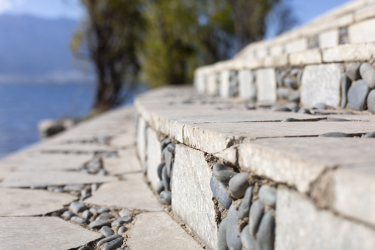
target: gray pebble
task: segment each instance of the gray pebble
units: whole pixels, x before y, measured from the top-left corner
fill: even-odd
[[[69,207],[70,209],[73,213],[77,213],[82,212],[88,208],[83,204],[83,203],[75,201],[73,201],[70,205]]]
[[[88,222],[89,221],[84,218],[78,216],[74,216],[69,219],[73,222],[80,224],[87,224]]]
[[[210,181],[210,185],[212,192],[214,196],[218,201],[224,208],[229,209],[232,203],[232,200],[228,197],[225,185],[217,180],[214,176],[212,176]]]
[[[277,204],[276,203],[277,190],[274,188],[266,186],[261,186],[260,190],[259,191],[259,200],[264,203],[263,204],[273,207]]]
[[[89,219],[92,215],[92,214],[89,210],[85,210],[82,214],[82,217],[86,219]]]
[[[168,138],[164,139],[161,143],[161,151],[163,151],[166,146],[167,148],[167,145],[171,143],[171,140]]]
[[[290,92],[291,92],[289,88],[282,87],[278,87],[280,88],[277,88],[277,97],[280,99],[287,99],[290,94]]]
[[[171,144],[168,144],[167,148],[169,152],[174,153],[175,151],[175,145],[173,143],[169,143]]]
[[[330,133],[326,133],[318,136],[319,137],[351,137],[351,136],[345,133],[339,132],[328,132]]]
[[[360,68],[360,74],[365,83],[367,84],[369,88],[374,89],[375,87],[375,68],[372,64],[368,63],[363,63]]]
[[[246,105],[246,109],[249,110],[255,110],[256,108],[255,104],[254,103],[250,103]]]
[[[277,112],[290,112],[291,110],[289,108],[281,106],[275,106],[271,108],[272,111]]]
[[[100,230],[101,233],[106,237],[110,236],[114,234],[114,232],[111,228],[107,226],[103,226]]]
[[[97,213],[100,208],[101,207],[93,207],[88,210],[93,214]]]
[[[244,172],[234,176],[229,182],[228,187],[229,185],[229,190],[234,197],[238,199],[242,198],[244,195],[246,191],[249,186],[248,175],[248,173]]]
[[[299,102],[300,100],[300,91],[293,91],[295,92],[291,92],[288,97],[288,100],[292,102]]]
[[[238,214],[233,205],[229,209],[227,217],[228,219],[226,231],[226,241],[229,249],[232,250],[241,250],[242,246],[241,239],[241,235],[239,231],[237,226],[239,218],[238,219]]]
[[[34,190],[42,189],[46,189],[47,187],[48,186],[43,186],[34,185],[30,186],[30,189],[36,189]]]
[[[278,87],[282,87],[283,85],[283,79],[285,78],[286,74],[286,72],[284,71],[278,71],[276,75],[276,79],[277,85]]]
[[[121,226],[118,230],[118,234],[121,234],[126,232],[127,230],[128,229],[124,226]]]
[[[166,165],[163,169],[162,174],[162,179],[164,186],[165,190],[170,191],[170,177],[169,177],[167,172],[167,168]]]
[[[255,250],[260,248],[258,247],[257,249],[257,243],[255,239],[250,233],[249,229],[249,225],[246,225],[243,229],[241,233],[241,241],[242,245],[245,250]]]
[[[132,217],[127,215],[124,216],[112,222],[111,225],[112,227],[121,226],[124,224],[128,223],[132,221]]]
[[[106,170],[104,169],[100,169],[97,173],[97,175],[102,176],[106,176],[107,174]]]
[[[64,186],[64,191],[82,191],[80,190],[84,188],[84,184],[69,184]]]
[[[228,248],[226,238],[227,221],[228,221],[227,217],[223,219],[220,224],[218,234],[218,250],[227,250]]]
[[[297,113],[304,114],[311,114],[310,110],[304,108],[300,108]]]
[[[159,194],[163,191],[165,190],[164,184],[163,181],[160,181],[157,185],[156,190],[157,194]]]
[[[301,69],[295,68],[291,70],[290,73],[291,75],[296,76],[300,73]]]
[[[96,192],[97,188],[98,190],[98,185],[99,184],[95,183],[91,185],[91,191],[92,193]]]
[[[374,132],[370,132],[362,136],[362,138],[375,138],[375,130]]]
[[[284,85],[290,88],[295,90],[298,89],[298,85],[295,79],[290,77],[285,77],[283,81]]]
[[[230,168],[224,165],[219,163],[215,163],[213,166],[213,174],[217,180],[221,182],[226,185],[227,185],[229,181],[233,176],[237,174]]]
[[[92,196],[90,195],[92,194],[84,194],[86,195],[82,196],[81,195],[80,202],[82,202],[86,199]]]
[[[109,221],[105,220],[96,220],[92,222],[89,225],[90,228],[100,228],[104,226],[110,226],[111,223]]]
[[[347,95],[349,88],[351,84],[351,80],[349,79],[345,73],[344,72],[341,76],[340,83],[341,81],[341,103],[340,105],[343,110],[346,106],[348,101],[347,100]]]
[[[258,199],[259,200],[254,201],[250,209],[249,218],[249,230],[251,234],[255,237],[258,230],[259,225],[263,216],[264,212],[265,205]]]
[[[165,165],[166,165],[164,161],[160,163],[157,168],[157,173],[160,180],[162,180],[162,171]]]
[[[251,208],[252,192],[252,186],[249,186],[246,191],[242,202],[240,206],[239,205],[238,214],[239,218],[244,218],[249,216],[250,206]]]
[[[120,248],[123,242],[123,238],[122,237],[118,237],[120,238],[117,238],[107,243],[102,249],[103,250],[116,250],[119,246]]]
[[[118,213],[120,216],[121,217],[128,215],[129,217],[132,213],[132,211],[128,209],[125,208],[123,209]]]
[[[300,122],[301,120],[294,118],[286,118],[281,121],[282,122]]]
[[[102,212],[104,213],[98,214],[100,215],[96,217],[96,220],[108,220],[114,217],[114,216],[107,212]]]
[[[147,162],[146,160],[143,165],[143,175],[147,175],[147,171],[148,167]]]
[[[371,90],[369,93],[368,97],[367,98],[367,106],[369,111],[373,113],[375,113],[375,90]]]
[[[101,207],[98,211],[98,213],[110,212],[110,209],[106,207]]]
[[[172,177],[171,176],[172,160],[174,156],[173,153],[168,150],[168,147],[163,151],[164,153],[165,165],[168,177]],[[170,145],[172,144],[167,145],[169,146]]]
[[[69,211],[65,211],[62,215],[61,217],[64,219],[68,220],[72,219],[70,218],[76,215],[75,214]]]
[[[260,249],[265,250],[272,250],[274,249],[275,231],[275,221],[273,216],[274,210],[272,209],[265,213],[261,221],[258,231],[257,237],[257,241],[260,245]]]
[[[123,250],[123,248],[118,248],[115,250]]]
[[[92,250],[94,249],[88,246],[83,246],[78,249],[79,250]]]
[[[369,91],[370,93],[370,89],[368,86],[363,80],[359,80],[355,82],[354,82],[348,91],[348,100],[350,109],[359,111],[364,110],[367,108],[366,102]]]
[[[284,105],[291,110],[295,109],[296,108],[300,109],[299,108],[299,107],[298,103],[294,102],[290,102],[292,103],[288,103],[287,105]]]
[[[313,109],[321,110],[325,110],[326,109],[326,105],[323,103],[319,103],[315,104],[312,108]]]
[[[355,81],[361,78],[360,72],[360,68],[361,64],[359,63],[354,63],[346,68],[346,72],[345,72],[347,76],[351,81]]]
[[[164,205],[170,205],[171,203],[171,192],[169,191],[162,191],[160,194],[159,198],[160,202]]]
[[[53,191],[53,192],[58,193],[63,193],[64,192],[63,188],[59,187],[56,187]]]
[[[122,236],[118,234],[114,234],[116,235],[112,235],[105,238],[99,241],[97,244],[98,247],[106,243],[116,239],[118,238],[122,238]]]

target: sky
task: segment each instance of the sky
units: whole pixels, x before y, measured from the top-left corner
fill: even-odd
[[[44,18],[58,18],[63,17],[77,20],[81,18],[84,12],[78,1],[80,0],[0,0],[0,14],[4,13],[21,14],[29,14]],[[290,3],[294,10],[300,24],[305,23],[317,16],[333,8],[349,1],[350,0],[284,0]]]

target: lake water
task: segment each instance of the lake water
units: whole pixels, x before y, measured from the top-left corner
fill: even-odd
[[[89,111],[93,101],[95,86],[87,84],[42,84],[38,85],[14,84],[4,84],[0,86],[0,157],[35,142],[39,140],[37,128],[38,122],[43,119],[56,119],[66,117],[78,117],[86,115]]]

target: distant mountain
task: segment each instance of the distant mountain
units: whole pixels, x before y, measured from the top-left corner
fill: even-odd
[[[78,22],[74,20],[64,19],[43,19],[27,15],[12,15],[4,14],[0,16],[0,83],[6,83],[21,82],[25,83],[46,82],[56,83],[71,82],[92,81],[93,76],[85,76],[79,68],[79,62],[73,56],[70,50],[70,41],[75,30],[78,26]]]

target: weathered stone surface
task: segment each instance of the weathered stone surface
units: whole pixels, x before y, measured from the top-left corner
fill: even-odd
[[[119,158],[103,158],[103,162],[105,170],[107,171],[109,175],[120,175],[124,174],[141,172],[142,171],[142,167],[139,160],[136,155],[136,151],[134,149],[131,149],[127,150],[123,150]]]
[[[117,136],[110,140],[109,144],[114,147],[122,148],[126,148],[131,147],[135,145],[135,141],[134,134],[130,133],[128,133],[121,135]]]
[[[230,86],[230,71],[228,70],[222,70],[220,74],[220,96],[224,98],[228,98],[230,93],[229,94]]]
[[[283,250],[290,249],[318,249],[325,250],[338,249],[342,250],[357,249],[362,249],[369,250],[375,248],[375,234],[374,230],[359,224],[334,215],[330,212],[325,210],[318,211],[312,203],[312,202],[295,192],[285,189],[278,191],[276,225],[276,238],[275,249]]]
[[[371,90],[367,98],[367,106],[369,111],[373,113],[375,113],[375,90]]]
[[[367,43],[365,44],[346,44],[331,48],[323,50],[323,61],[326,62],[332,62],[353,61],[361,61],[368,60],[368,58],[373,58],[375,55],[375,44],[371,43]]]
[[[138,118],[137,129],[137,149],[138,155],[140,159],[142,164],[145,162],[146,158],[147,137],[147,125],[142,117],[140,117]]]
[[[277,98],[276,91],[276,78],[275,71],[272,67],[267,69],[263,69],[257,70],[257,78],[256,82],[257,92],[257,100],[260,102],[275,102]]]
[[[253,87],[254,83],[255,85],[252,73],[250,70],[240,70],[238,74],[239,86],[239,96],[242,98],[249,98],[256,97],[256,88]],[[254,91],[255,89],[255,93]]]
[[[361,43],[374,42],[375,40],[375,19],[371,19],[365,21],[354,24],[350,26],[349,25],[348,31],[349,39],[351,43]]]
[[[108,206],[118,206],[149,211],[161,211],[161,206],[158,202],[156,198],[146,185],[142,178],[142,174],[135,174],[133,175],[126,175],[126,179],[122,181],[114,182],[102,185],[98,191],[93,194],[93,196],[85,200],[86,203]]]
[[[329,31],[323,32],[319,35],[319,44],[320,48],[325,48],[334,47],[338,45],[339,43],[339,31],[338,29],[334,29]]]
[[[291,65],[302,65],[315,64],[319,64],[322,62],[322,58],[321,53],[319,49],[312,49],[304,51],[295,53],[294,53],[289,56],[289,60]]]
[[[362,20],[370,18],[375,16],[375,5],[371,5],[363,8],[359,9],[355,11],[355,19],[357,22]],[[369,0],[369,3],[373,3],[373,0]]]
[[[20,216],[41,215],[58,210],[62,209],[64,205],[66,205],[73,201],[75,197],[67,194],[63,194],[53,193],[42,190],[9,189],[0,188],[0,216]]]
[[[370,89],[366,83],[362,80],[357,80],[359,81],[354,82],[348,91],[348,101],[350,109],[359,111],[364,110],[368,107],[367,106],[366,102],[368,94],[370,91]]]
[[[297,40],[296,40],[289,43],[285,46],[286,53],[292,53],[307,50],[307,40],[306,38],[302,38]]]
[[[0,217],[0,243],[1,241],[0,249],[5,250],[22,250],[26,249],[31,250],[49,249],[54,250],[69,249],[76,248],[101,237],[101,235],[99,234],[85,229],[80,226],[67,222],[55,217]]]
[[[173,212],[177,215],[212,249],[217,249],[217,228],[215,220],[215,214],[214,205],[211,198],[213,197],[210,186],[210,179],[212,175],[210,168],[205,160],[204,153],[190,148],[181,144],[176,145],[175,162],[172,180],[172,206]]]
[[[148,141],[147,148],[148,168],[147,175],[148,179],[155,190],[160,180],[158,176],[157,169],[158,166],[162,160],[161,147],[161,145],[154,130],[148,127],[147,132]]]
[[[92,144],[88,144],[72,143],[70,144],[57,144],[49,145],[47,144],[40,147],[39,148],[40,152],[45,153],[86,153],[93,154],[91,153],[110,152],[115,152],[115,148],[106,145]]]
[[[199,244],[184,231],[176,222],[163,212],[143,213],[137,216],[137,219],[135,224],[130,230],[128,234],[129,236],[127,243],[130,249],[139,250],[147,250],[152,249],[156,250],[175,249],[188,249],[195,250],[202,249]]]
[[[338,106],[340,99],[340,79],[343,69],[341,64],[324,64],[326,65],[309,66],[305,67],[302,79],[301,98],[301,102],[303,106],[307,107],[311,107],[317,103],[324,103],[329,106],[335,107]]]
[[[207,94],[212,95],[214,96],[219,95],[219,85],[217,80],[218,78],[217,74],[211,73],[213,74],[208,75],[207,80],[207,84],[206,88]]]
[[[71,184],[84,183],[84,184],[108,182],[118,180],[114,177],[84,174],[84,173],[69,172],[53,171],[49,172],[45,171],[46,172],[19,172],[13,173],[3,180],[4,181],[0,184],[5,187],[20,187],[41,186],[60,185]]]

